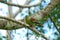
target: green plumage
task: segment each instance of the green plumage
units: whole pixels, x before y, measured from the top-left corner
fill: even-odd
[[[32,23],[29,16],[26,16],[25,20],[27,21],[25,22],[31,26],[32,26]]]
[[[29,16],[26,16],[25,20],[26,18],[26,23],[30,25],[31,27],[33,25],[32,21],[31,21]]]

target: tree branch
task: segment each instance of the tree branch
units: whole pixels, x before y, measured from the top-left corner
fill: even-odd
[[[49,40],[47,37],[38,31],[33,27],[28,26],[27,28],[28,28],[36,33],[37,34],[42,36],[40,37],[42,37],[47,40]]]
[[[47,38],[42,34],[34,28],[31,28],[29,25],[22,22],[21,21],[19,22],[15,20],[10,19],[5,17],[2,17],[0,16],[1,19],[4,19],[15,23],[20,25],[24,25],[26,27],[30,29],[36,33],[40,35],[45,39],[48,40],[48,38]],[[4,29],[9,30],[10,29],[11,31],[11,27],[9,29],[9,27]],[[18,27],[18,26],[17,25],[17,27]],[[13,26],[13,28],[14,28],[14,27]],[[2,27],[2,29],[3,29],[3,28]],[[13,30],[13,29],[12,28],[12,30]]]
[[[17,24],[12,22],[11,24],[14,24],[7,27],[6,26],[8,21],[6,20],[0,20],[0,29],[11,30],[23,28],[25,27],[22,25]]]
[[[40,0],[37,4],[31,5],[21,5],[10,3],[6,2],[2,0],[3,1],[0,1],[2,3],[6,4],[10,6],[14,6],[23,8],[27,8],[34,7],[40,5],[41,1]]]
[[[36,33],[37,34],[42,36],[40,37],[42,37],[47,40],[49,40],[47,37],[38,31],[33,27],[29,27],[29,26],[27,27]]]
[[[53,23],[55,28],[56,28],[59,33],[60,33],[60,32],[57,25],[56,24],[54,20],[49,13],[48,15]]]
[[[16,23],[20,25],[29,26],[29,25],[23,22],[19,21],[19,22],[10,18],[6,17],[0,16],[1,19],[3,19]]]

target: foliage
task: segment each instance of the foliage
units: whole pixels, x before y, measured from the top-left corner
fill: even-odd
[[[55,8],[51,13],[51,17],[52,16],[54,21],[59,28],[60,24],[60,3],[58,3]]]

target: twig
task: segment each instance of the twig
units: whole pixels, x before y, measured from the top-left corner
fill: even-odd
[[[21,7],[13,16],[14,19],[19,13],[20,11],[21,13],[22,9]]]
[[[59,33],[60,33],[60,32],[57,25],[56,24],[54,20],[49,13],[48,15],[53,23],[55,28],[56,28]]]

